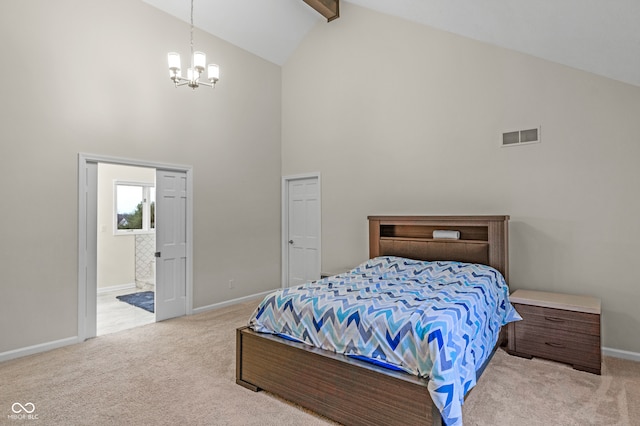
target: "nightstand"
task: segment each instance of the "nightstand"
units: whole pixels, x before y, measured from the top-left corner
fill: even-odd
[[[516,290],[510,297],[510,301],[524,320],[508,324],[508,353],[527,358],[538,357],[571,364],[574,369],[586,371],[601,375],[601,303],[599,299],[592,297],[524,290]]]

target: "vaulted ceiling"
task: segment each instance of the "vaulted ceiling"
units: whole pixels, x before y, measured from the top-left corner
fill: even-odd
[[[634,85],[640,86],[640,0],[356,0],[342,0],[342,4],[349,3],[492,44],[532,55]],[[333,25],[301,0],[194,0],[194,22],[195,26],[276,64],[283,65],[310,29],[316,24]],[[188,23],[190,18],[190,0],[142,0]],[[341,7],[341,16],[346,16],[349,10]]]

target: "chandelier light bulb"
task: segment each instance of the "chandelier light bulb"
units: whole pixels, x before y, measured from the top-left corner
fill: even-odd
[[[197,51],[195,52],[194,53],[194,68],[200,73],[204,71],[205,70],[206,62],[206,57],[205,53]]]
[[[209,64],[208,67],[208,78],[214,85],[219,79],[219,69],[218,65],[214,64]]]
[[[168,55],[168,61],[169,69],[173,71],[177,71],[181,69],[180,62],[180,56],[178,53],[174,52],[170,52]]]

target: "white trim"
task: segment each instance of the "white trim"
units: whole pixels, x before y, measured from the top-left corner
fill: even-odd
[[[608,356],[640,362],[640,353],[622,350],[612,348],[602,347],[602,355]]]
[[[88,163],[102,163],[151,168],[170,171],[183,172],[187,174],[187,233],[186,312],[190,316],[193,312],[193,167],[185,165],[162,163],[150,161],[85,153],[84,153],[78,153],[78,275],[78,341],[83,341],[95,334],[87,331],[88,322],[87,317],[88,313],[87,308],[96,309],[88,303],[87,273],[86,269],[90,255],[95,257],[87,243],[87,214],[86,205],[87,201]]]
[[[86,278],[84,274],[86,262],[86,221],[87,217],[85,207],[87,198],[85,188],[87,181],[87,163],[82,154],[78,154],[78,161],[78,227],[78,260],[77,264],[78,286],[78,302],[77,321],[78,331],[77,339],[84,340],[85,329],[86,289]]]
[[[111,292],[124,290],[133,289],[137,288],[135,283],[128,283],[130,284],[125,284],[117,285],[106,287],[100,287],[96,290],[98,295]]]
[[[80,153],[78,157],[78,277],[78,313],[77,322],[78,326],[77,337],[78,341],[84,341],[86,338],[95,337],[95,331],[92,336],[87,334],[87,328],[95,329],[95,320],[87,321],[87,309],[96,310],[96,301],[88,294],[94,294],[93,290],[87,294],[89,285],[87,280],[89,270],[95,275],[95,259],[90,259],[88,255],[88,246],[93,245],[93,241],[89,243],[88,238],[91,234],[87,233],[90,222],[92,227],[96,226],[92,233],[97,236],[97,223],[97,212],[96,208],[91,209],[91,213],[95,213],[96,217],[94,221],[89,221],[88,188],[89,182],[97,178],[97,163],[90,161],[88,156]],[[96,284],[95,292],[97,292],[97,279],[93,278],[91,285]]]
[[[186,315],[193,315],[193,233],[194,211],[194,181],[193,168],[189,167],[185,170],[187,179],[186,186],[187,195],[186,216],[186,241],[187,239],[186,250],[187,261],[186,268]],[[157,193],[156,195],[156,203],[157,201]]]
[[[225,308],[228,306],[237,305],[238,303],[242,303],[247,302],[251,300],[264,298],[268,293],[273,293],[276,289],[268,290],[261,293],[251,294],[248,296],[239,297],[235,299],[228,300],[224,302],[215,303],[212,305],[202,306],[198,308],[193,309],[193,315],[200,314],[204,312],[211,311],[216,309]]]
[[[263,298],[277,289],[270,290],[260,293],[258,293],[238,298],[201,307],[193,309],[193,314],[197,314],[226,307],[256,299]]]
[[[192,170],[192,166],[177,164],[165,163],[143,160],[134,159],[121,157],[100,155],[87,153],[79,153],[79,158],[85,159],[85,162],[105,163],[129,166],[154,168],[158,169],[183,172],[182,171]]]
[[[22,357],[55,349],[73,344],[79,343],[80,341],[77,336],[67,338],[49,342],[12,350],[0,353],[0,362],[2,362]]]
[[[289,202],[287,189],[289,181],[303,179],[316,178],[318,182],[318,216],[319,220],[318,227],[318,265],[322,271],[321,255],[322,249],[321,250],[322,232],[321,226],[322,222],[322,210],[321,206],[322,200],[321,175],[319,172],[285,176],[282,177],[281,196],[282,203],[281,206],[281,260],[281,288],[288,287],[288,202]]]

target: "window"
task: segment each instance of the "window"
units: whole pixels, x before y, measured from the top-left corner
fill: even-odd
[[[151,233],[155,231],[155,205],[156,197],[154,184],[150,183],[136,183],[115,181],[114,184],[115,211],[114,218],[115,223],[114,228],[114,234]]]

